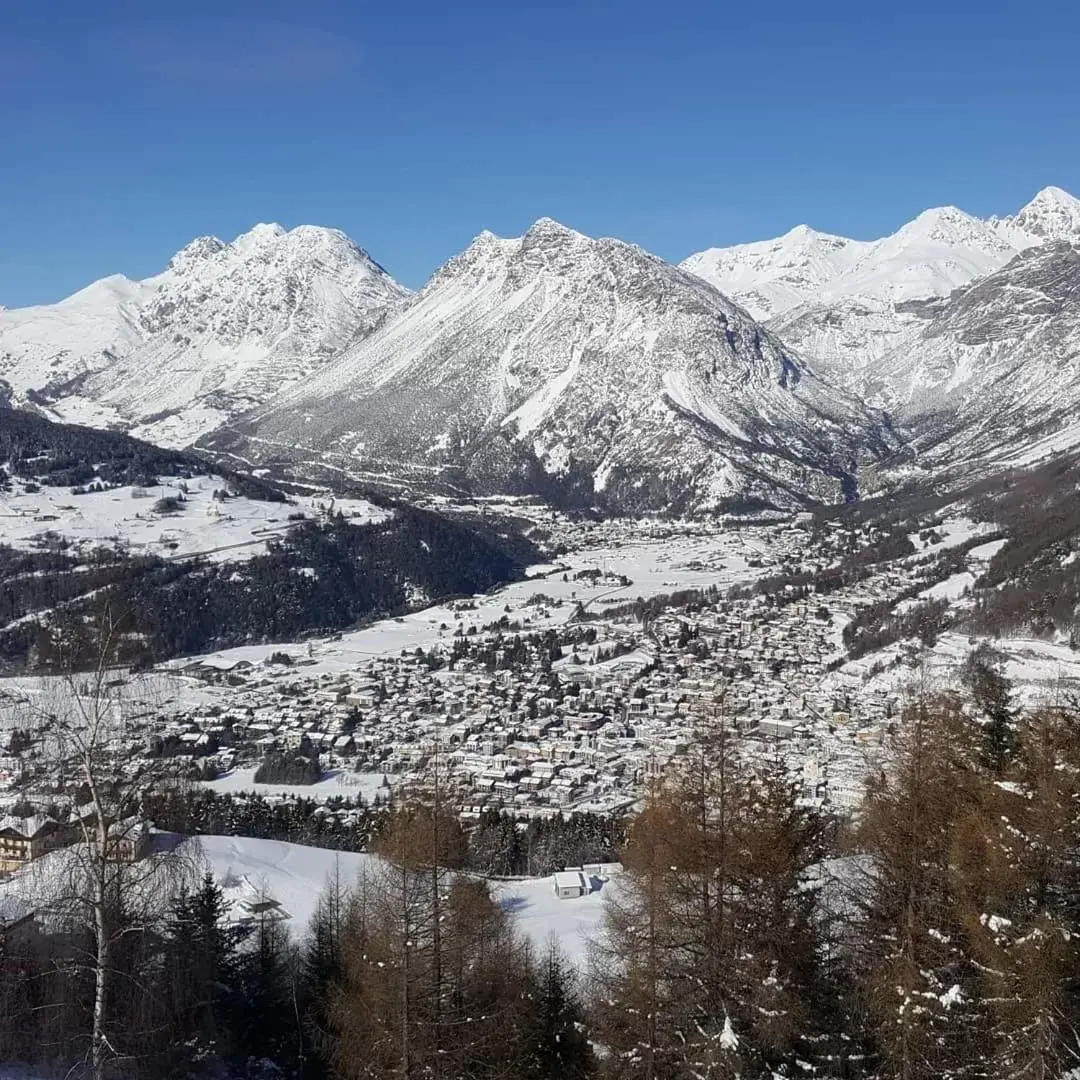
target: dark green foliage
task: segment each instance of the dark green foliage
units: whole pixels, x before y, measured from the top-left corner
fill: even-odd
[[[257,783],[308,785],[316,783],[322,777],[318,754],[306,735],[294,753],[271,752],[267,755],[256,771],[253,780]]]
[[[510,815],[495,811],[483,813],[468,835],[467,865],[470,869],[496,876],[541,876],[569,866],[616,861],[618,852],[625,840],[625,824],[617,818],[584,813],[518,822]]]
[[[183,477],[214,474],[223,476],[240,495],[271,501],[284,501],[285,495],[273,485],[254,477],[237,474],[191,452],[166,450],[118,432],[54,422],[41,415],[0,406],[0,460],[10,461],[13,475],[38,484],[68,488],[98,480],[106,486],[152,485],[160,475]]]
[[[126,614],[134,660],[153,661],[253,642],[289,640],[314,632],[346,629],[367,620],[409,611],[417,591],[432,600],[479,592],[520,577],[524,564],[517,552],[529,546],[519,538],[510,546],[496,536],[412,507],[400,507],[387,521],[358,527],[337,516],[322,524],[306,520],[269,546],[268,553],[240,563],[207,563],[199,560],[167,561],[102,551],[81,563],[61,551],[27,554],[0,549],[0,622],[14,622],[34,612],[63,605],[49,620],[77,634],[85,618],[106,600]],[[0,660],[16,668],[32,664],[47,669],[49,657],[32,655],[40,634],[34,620],[26,620],[0,634]],[[86,663],[91,661],[93,642],[87,641]]]
[[[167,496],[158,499],[154,504],[153,508],[156,513],[164,515],[174,514],[180,512],[182,508],[182,502],[177,496]]]
[[[320,802],[306,797],[271,801],[257,795],[221,795],[203,788],[184,793],[153,795],[146,800],[145,811],[160,829],[198,835],[236,835],[278,840],[346,851],[366,851],[386,812],[383,808],[361,806],[337,796]],[[320,806],[331,812],[321,812]]]
[[[242,927],[226,925],[224,897],[212,875],[208,873],[195,893],[182,891],[175,901],[165,936],[165,984],[169,997],[168,1007],[177,1035],[172,1064],[174,1068],[186,1067],[190,1072],[212,1060],[228,1060],[232,1052],[229,1035],[230,1021],[243,1007],[239,980],[242,960],[239,949],[246,932]]]
[[[237,981],[241,1006],[233,1023],[236,1056],[240,1061],[255,1062],[266,1059],[281,1065],[294,1062],[299,1055],[301,1031],[293,1002],[295,959],[284,924],[272,917],[264,917],[254,924],[241,959]]]
[[[585,1031],[583,1011],[577,991],[574,967],[555,941],[551,941],[530,975],[532,984],[530,1009],[519,1033],[522,1043],[522,1074],[536,1080],[584,1080],[594,1074],[596,1063]]]
[[[318,1080],[329,1075],[329,1064],[333,1050],[331,1011],[338,983],[343,975],[342,941],[350,907],[349,885],[342,879],[339,866],[325,884],[302,946],[299,974],[299,1005],[303,1016],[301,1068],[303,1076],[309,1080]]]
[[[961,685],[970,693],[980,727],[982,764],[998,777],[1003,776],[1009,765],[1016,757],[1018,742],[1016,714],[1011,704],[1011,684],[1001,670],[1005,658],[984,644],[969,655],[960,672]]]

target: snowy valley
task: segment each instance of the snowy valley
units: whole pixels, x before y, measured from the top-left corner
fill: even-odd
[[[775,241],[706,251],[677,267],[623,240],[591,238],[545,218],[515,239],[484,232],[411,295],[340,232],[259,225],[230,243],[197,239],[148,281],[108,278],[51,307],[0,312],[0,1053],[50,1075],[107,1044],[110,1070],[248,1080],[329,1075],[348,1056],[376,1076],[633,1077],[657,1044],[682,1047],[678,1076],[881,1076],[896,1007],[961,1057],[979,1040],[1026,1049],[1027,1017],[994,1012],[1007,987],[1037,980],[1009,1003],[1059,1002],[1074,959],[1069,901],[1079,764],[1074,727],[1080,675],[1080,201],[1049,187],[1015,216],[980,221],[952,207],[928,211],[882,241],[853,241],[800,227]],[[651,1043],[627,1020],[655,1008],[665,1029]],[[913,964],[890,966],[898,927],[910,935]]]

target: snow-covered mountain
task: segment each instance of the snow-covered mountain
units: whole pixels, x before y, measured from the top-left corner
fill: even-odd
[[[1029,246],[1025,241],[1029,238],[1038,238],[1042,240],[1065,240],[1075,243],[1080,241],[1080,201],[1059,187],[1051,186],[1039,192],[1033,200],[1014,216],[1001,219],[991,219],[991,223],[1004,236],[1019,247]]]
[[[913,433],[914,464],[935,474],[953,470],[986,472],[991,469],[1034,462],[1050,454],[1080,447],[1080,247],[1059,240],[1028,248],[1000,270],[955,293],[929,311],[916,338],[885,354],[874,375],[879,393],[892,402],[896,420]]]
[[[304,382],[211,439],[210,445],[255,454],[307,455],[354,469],[399,471],[404,464],[421,473],[457,476],[498,489],[554,490],[616,509],[698,509],[752,500],[795,506],[810,498],[836,499],[854,489],[860,455],[872,456],[890,443],[877,418],[847,394],[823,381],[740,308],[696,276],[622,241],[588,237],[543,218],[519,239],[501,239],[486,232],[440,270],[404,310]]]
[[[305,225],[288,231],[278,225],[258,225],[229,244],[211,236],[197,239],[178,252],[163,273],[140,282],[117,275],[97,282],[55,305],[0,311],[0,375],[15,403],[31,402],[66,420],[119,427],[161,444],[184,446],[225,420],[259,404],[286,385],[308,377],[348,345],[371,330],[409,295],[342,232]]]
[[[735,299],[755,318],[762,321],[796,306],[855,265],[874,244],[819,232],[805,225],[798,225],[780,238],[722,248],[712,248],[689,257],[680,266],[705,279],[725,294]]]
[[[827,366],[836,378],[855,389],[873,373],[877,362],[919,334],[936,300],[998,269],[1022,251],[1050,240],[1080,240],[1080,201],[1059,188],[1048,187],[1013,217],[982,220],[951,206],[927,210],[892,235],[870,242],[828,236],[802,226],[773,241],[706,251],[690,257],[681,265],[700,275],[766,322],[786,343]]]

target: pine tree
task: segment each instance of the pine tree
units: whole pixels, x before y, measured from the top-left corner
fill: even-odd
[[[530,965],[529,975],[535,987],[529,995],[529,1013],[523,1029],[525,1044],[522,1049],[525,1074],[536,1080],[586,1080],[596,1070],[592,1052],[584,1032],[582,1009],[578,999],[574,969],[556,941],[551,940],[536,965]]]
[[[1004,658],[984,644],[970,653],[960,671],[960,684],[970,694],[981,733],[981,758],[983,765],[998,777],[1003,776],[1017,753],[1017,718],[1011,703],[1011,684],[1001,671]]]
[[[603,933],[592,944],[590,952],[590,979],[595,992],[589,1021],[603,1047],[602,1070],[606,1077],[639,1080],[662,1080],[679,1075],[676,1031],[681,1015],[681,1001],[677,993],[673,964],[677,940],[676,920],[667,891],[668,877],[678,851],[672,841],[682,824],[682,811],[660,788],[650,792],[643,810],[631,823],[623,859],[624,871],[617,888],[605,901]]]
[[[271,915],[263,915],[254,922],[242,947],[238,975],[238,1000],[233,1015],[234,1056],[237,1060],[255,1062],[267,1059],[279,1065],[299,1057],[298,1046],[301,1036],[294,1002],[295,964],[287,933],[281,921]]]
[[[166,927],[164,943],[166,988],[170,1005],[176,1068],[180,1067],[180,1050],[185,1061],[190,1067],[213,1060],[228,1061],[232,1054],[231,1030],[239,1003],[240,945],[244,932],[241,928],[227,925],[223,892],[211,873],[207,872],[194,894],[182,889],[175,900]]]
[[[344,935],[351,901],[350,892],[341,877],[339,863],[335,863],[334,871],[325,884],[307,932],[302,955],[301,978],[301,1007],[304,1018],[304,1047],[302,1069],[304,1076],[317,1078],[327,1075],[333,1042],[330,1014],[331,1003],[343,973],[343,957]]]

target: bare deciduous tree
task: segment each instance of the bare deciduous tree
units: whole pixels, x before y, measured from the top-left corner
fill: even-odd
[[[78,671],[66,654],[63,639],[53,643],[60,675],[41,679],[36,686],[5,692],[4,707],[33,735],[46,767],[55,773],[59,797],[68,802],[67,845],[31,876],[36,901],[52,920],[88,929],[92,947],[74,958],[78,967],[91,973],[93,983],[91,1017],[85,1061],[93,1080],[103,1080],[110,1065],[134,1052],[130,1032],[124,1040],[127,1050],[118,1044],[114,1019],[121,980],[138,981],[137,971],[119,971],[116,954],[126,936],[141,932],[150,920],[159,921],[180,880],[191,879],[190,868],[174,852],[154,851],[149,825],[141,816],[144,796],[180,781],[173,760],[156,755],[150,750],[149,723],[156,716],[154,688],[144,679],[135,684],[117,661],[125,642],[124,627],[107,606],[88,631],[96,641],[96,659],[91,669]],[[143,988],[133,985],[126,988],[137,995]]]

